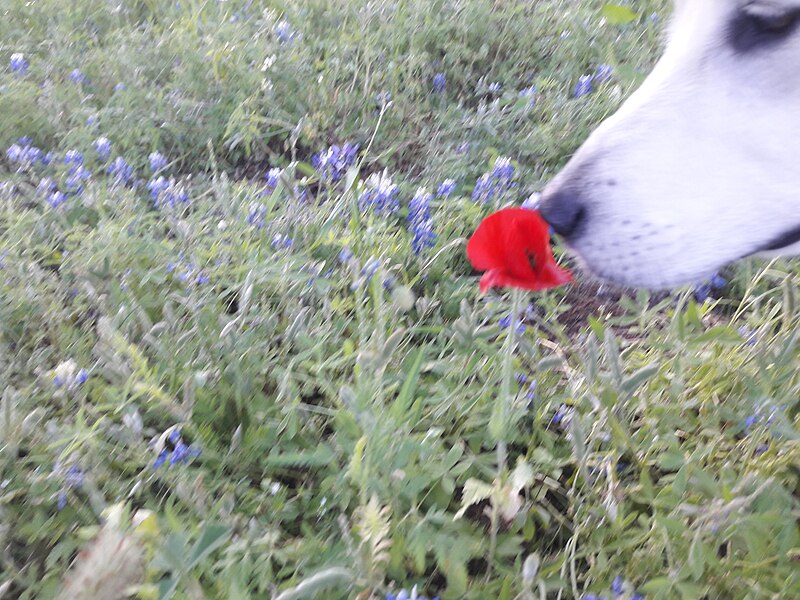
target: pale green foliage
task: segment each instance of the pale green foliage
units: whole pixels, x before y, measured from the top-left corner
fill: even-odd
[[[507,469],[499,474],[490,421],[504,382],[501,319],[511,307],[502,293],[480,299],[462,248],[486,210],[468,198],[475,179],[497,155],[511,156],[519,167],[520,200],[555,172],[593,127],[639,83],[657,56],[665,1],[637,2],[635,20],[614,26],[602,17],[604,2],[420,1],[413,2],[144,0],[5,0],[0,23],[0,142],[4,148],[24,134],[46,150],[81,149],[95,174],[103,169],[90,144],[105,134],[145,179],[149,152],[162,151],[192,198],[188,206],[156,211],[144,187],[117,187],[101,176],[56,210],[36,190],[39,180],[0,161],[0,481],[0,591],[13,598],[56,598],[76,575],[99,584],[121,560],[112,582],[145,598],[370,598],[404,586],[446,599],[578,598],[585,592],[606,593],[616,574],[650,598],[797,598],[800,359],[796,263],[740,263],[721,299],[698,304],[684,290],[667,297],[635,292],[606,300],[593,285],[533,296],[510,365],[529,382],[511,385],[497,429],[507,443]],[[459,192],[430,206],[438,244],[426,255],[414,256],[404,218],[409,197],[421,185],[432,191],[446,176],[458,180]],[[309,161],[313,151],[349,139],[362,143],[361,159],[336,187],[321,186]],[[359,211],[356,193],[369,175],[386,169],[400,186],[401,212],[388,218]],[[175,430],[203,453],[187,464],[152,466]],[[585,98],[570,97],[576,79],[602,63],[614,65],[615,78]],[[286,167],[276,191],[261,195],[267,166]],[[5,67],[12,52],[25,53],[31,73],[21,78]],[[282,45],[273,29],[283,18],[302,36]],[[109,506],[135,514],[130,523],[107,519]],[[263,226],[247,223],[253,201],[262,205]],[[446,93],[432,94],[432,76],[447,73]],[[518,92],[531,84],[540,88],[534,108]],[[71,69],[82,68],[89,81],[79,86],[68,78]],[[380,112],[374,97],[389,91],[393,103]],[[292,248],[272,246],[275,234],[293,238]],[[371,281],[362,272],[372,256],[379,261]],[[89,370],[86,383],[72,386],[79,369]],[[67,477],[74,464],[83,470],[80,483]],[[71,385],[53,386],[59,372],[69,376]],[[346,265],[337,258],[346,246],[354,256]],[[495,98],[486,91],[493,81],[503,84]]]

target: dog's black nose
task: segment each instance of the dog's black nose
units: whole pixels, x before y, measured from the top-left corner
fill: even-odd
[[[577,194],[568,190],[557,190],[552,193],[546,193],[543,197],[539,209],[542,216],[551,226],[555,232],[565,237],[572,235],[576,232],[586,216],[586,210]]]

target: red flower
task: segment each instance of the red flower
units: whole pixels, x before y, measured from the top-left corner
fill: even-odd
[[[485,273],[480,281],[480,290],[482,294],[492,287],[510,287],[537,291],[556,287],[572,282],[572,274],[556,264],[549,242],[549,227],[537,211],[520,208],[506,208],[488,216],[481,223],[467,245],[467,256],[474,268]]]

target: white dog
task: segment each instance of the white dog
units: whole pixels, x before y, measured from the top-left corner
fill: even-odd
[[[588,269],[601,278],[625,285],[664,288],[700,281],[728,262],[753,254],[780,255],[800,254],[800,0],[676,0],[666,51],[650,76],[617,113],[600,125],[543,193],[541,212]]]

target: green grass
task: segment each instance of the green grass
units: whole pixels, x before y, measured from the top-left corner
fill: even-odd
[[[640,292],[605,301],[591,285],[526,297],[526,330],[512,337],[498,322],[511,311],[511,295],[477,296],[477,280],[463,256],[465,240],[490,210],[469,198],[475,181],[499,155],[514,159],[518,186],[505,200],[519,201],[542,186],[593,128],[639,84],[658,55],[667,2],[638,2],[639,19],[622,26],[603,22],[600,1],[491,2],[204,1],[7,0],[0,26],[0,145],[4,150],[22,136],[56,157],[50,166],[0,162],[0,598],[113,598],[126,589],[139,598],[375,598],[403,588],[446,599],[580,598],[590,593],[606,594],[617,575],[625,579],[624,598],[796,598],[800,593],[798,398],[800,394],[797,263],[744,261],[727,273],[729,284],[715,299],[698,304],[685,289],[665,298]],[[406,221],[409,201],[419,186],[434,192],[445,177],[459,182],[455,195],[431,203],[436,246],[415,255]],[[161,151],[190,201],[154,206],[148,192],[148,153]],[[358,208],[367,177],[386,169],[399,188],[400,210],[387,216]],[[336,183],[321,180],[310,158],[324,147],[349,140],[361,144],[358,159]],[[55,209],[38,187],[45,176],[66,192],[70,173],[62,157],[69,148],[81,151],[92,177]],[[91,145],[101,135],[136,169],[136,185],[116,185]],[[153,467],[173,427],[200,453],[184,463]],[[571,93],[578,77],[605,63],[614,66],[614,78],[581,99]],[[22,77],[5,66],[13,53],[22,51],[31,67]],[[268,167],[285,168],[275,191],[263,194]],[[284,17],[297,36],[282,44],[274,28]],[[448,77],[444,94],[432,93],[432,78],[441,71]],[[535,107],[518,94],[536,84]],[[81,84],[69,79],[76,67],[88,78]]]

